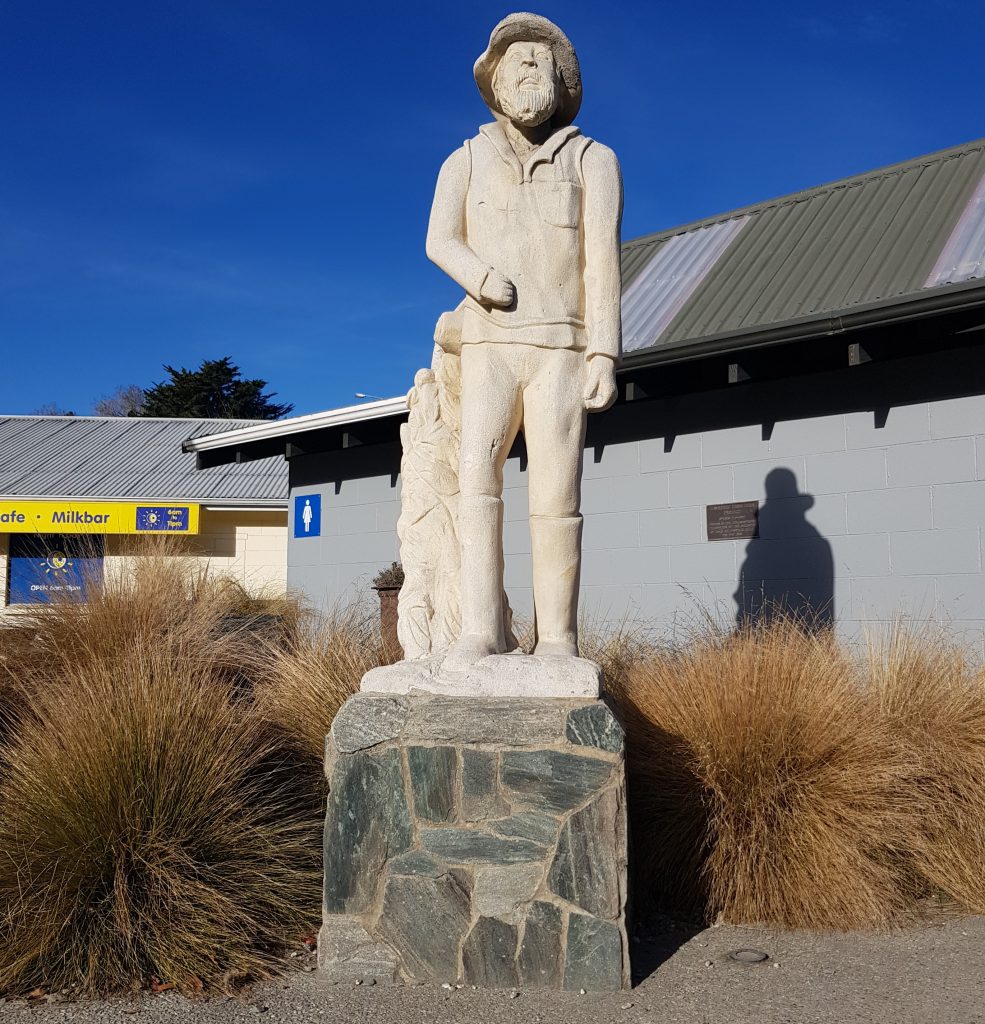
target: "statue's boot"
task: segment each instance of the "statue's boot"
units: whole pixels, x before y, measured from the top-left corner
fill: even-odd
[[[578,656],[577,618],[580,572],[582,517],[553,517],[530,516],[532,551],[536,646],[534,652],[538,655]]]
[[[502,550],[503,504],[501,499],[487,496],[461,497],[459,508],[459,534],[461,546],[461,608],[462,630],[460,639],[453,645],[443,663],[442,671],[461,672],[483,657],[505,651],[503,604],[503,559]]]

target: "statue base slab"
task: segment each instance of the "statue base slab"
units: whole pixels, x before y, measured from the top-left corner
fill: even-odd
[[[363,676],[360,688],[362,692],[408,694],[416,691],[450,696],[495,698],[502,697],[541,698],[597,699],[601,692],[601,671],[598,665],[586,659],[574,657],[529,655],[516,653],[485,656],[460,673],[443,670],[445,655],[403,661],[372,669]]]
[[[447,696],[357,694],[339,710],[326,743],[326,771],[330,786],[325,824],[323,921],[318,948],[320,977],[330,981],[374,980],[473,985],[485,988],[534,987],[601,991],[628,988],[630,979],[626,924],[627,852],[623,731],[609,707],[602,701],[456,698]]]

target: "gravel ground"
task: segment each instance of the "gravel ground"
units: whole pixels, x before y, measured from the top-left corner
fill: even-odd
[[[890,935],[819,935],[722,926],[695,932],[669,925],[634,946],[634,967],[643,978],[631,992],[616,994],[473,991],[429,987],[323,985],[304,956],[291,962],[300,967],[279,983],[255,988],[240,997],[189,1000],[173,992],[97,1002],[44,1005],[9,1002],[0,1007],[0,1021],[11,1024],[33,1021],[101,1024],[140,1018],[147,1024],[213,1024],[261,1020],[271,1024],[323,1022],[499,1024],[503,1022],[589,1024],[602,1021],[695,1024],[953,1024],[985,1021],[985,917],[942,919]],[[755,966],[734,963],[727,954],[745,947],[769,952],[769,959]]]

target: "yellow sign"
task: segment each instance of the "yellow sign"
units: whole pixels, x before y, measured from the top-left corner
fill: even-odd
[[[197,534],[199,529],[199,506],[195,504],[159,504],[118,502],[38,501],[0,501],[0,533],[75,534]]]

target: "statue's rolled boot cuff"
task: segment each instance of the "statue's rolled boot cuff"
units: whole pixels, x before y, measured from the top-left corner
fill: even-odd
[[[582,521],[582,516],[562,517],[530,515],[530,528],[532,551],[536,641],[535,655],[578,656],[577,626]]]

